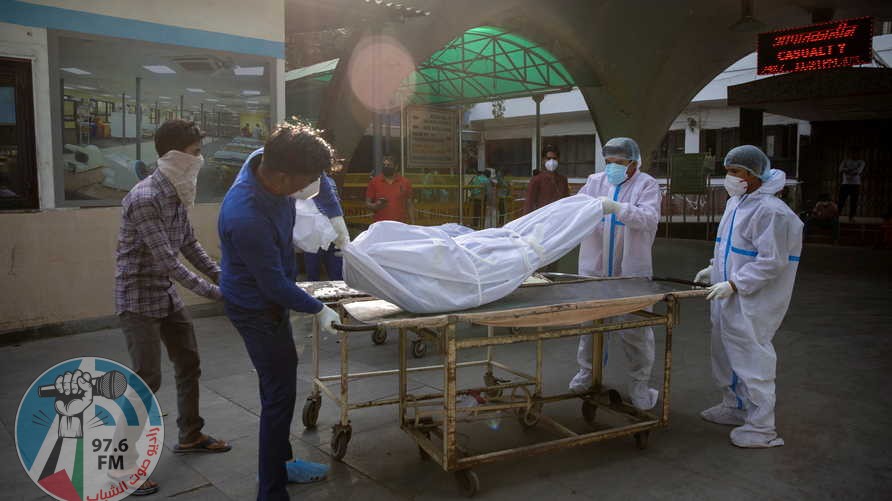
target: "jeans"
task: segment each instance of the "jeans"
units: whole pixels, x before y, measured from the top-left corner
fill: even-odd
[[[261,405],[258,464],[259,474],[258,501],[289,499],[286,488],[287,482],[286,462],[294,456],[289,437],[296,399],[297,357],[287,309],[277,307],[267,310],[248,310],[227,302],[225,306],[225,313],[242,337],[250,358],[258,374]]]
[[[327,250],[321,250],[316,253],[304,253],[304,261],[306,269],[308,281],[320,281],[320,265],[324,263],[329,280],[343,280],[343,258],[336,254],[337,250],[333,243]]]
[[[851,203],[849,213],[849,217],[852,218],[856,215],[859,193],[860,189],[860,185],[850,184],[841,184],[839,192],[839,200],[838,207],[841,215],[847,200],[850,199]]]
[[[180,309],[161,319],[125,312],[120,315],[120,321],[130,355],[132,368],[147,384],[154,393],[161,387],[161,342],[165,345],[169,358],[174,365],[177,396],[177,421],[180,443],[189,443],[197,441],[201,436],[204,420],[199,414],[199,386],[198,382],[201,372],[199,355],[191,317],[185,309]]]

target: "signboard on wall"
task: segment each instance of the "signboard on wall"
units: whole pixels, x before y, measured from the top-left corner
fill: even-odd
[[[670,159],[670,192],[673,194],[703,194],[707,193],[707,173],[711,171],[711,167],[714,157],[710,157],[705,154],[680,154],[672,155]]]
[[[415,168],[434,167],[458,167],[458,116],[456,110],[445,108],[429,106],[411,106],[406,109],[407,121],[407,167]]]
[[[758,55],[757,74],[765,75],[846,67],[870,63],[872,59],[873,19],[867,17],[828,22],[802,27],[793,28],[758,34]]]

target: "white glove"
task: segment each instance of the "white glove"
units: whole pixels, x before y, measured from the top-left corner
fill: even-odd
[[[722,299],[729,297],[735,292],[730,282],[728,281],[724,281],[716,284],[712,285],[708,288],[708,294],[706,297],[707,300]]]
[[[605,196],[601,196],[597,198],[602,201],[602,210],[605,215],[610,214],[614,214],[618,213],[621,207],[620,203],[616,202]]]
[[[331,218],[330,221],[337,234],[336,240],[334,241],[336,248],[343,250],[350,241],[349,233],[343,216],[336,216],[338,217]]]
[[[321,332],[331,335],[336,335],[337,331],[332,327],[332,323],[340,323],[340,315],[328,306],[323,306],[323,309],[315,315],[317,321]]]
[[[705,268],[699,271],[695,276],[693,281],[699,283],[710,283],[711,275],[713,268],[711,264]]]

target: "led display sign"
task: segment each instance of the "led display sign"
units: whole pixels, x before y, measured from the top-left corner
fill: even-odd
[[[763,75],[847,67],[872,62],[873,20],[869,17],[835,21],[803,27],[793,28],[758,34],[758,74]]]

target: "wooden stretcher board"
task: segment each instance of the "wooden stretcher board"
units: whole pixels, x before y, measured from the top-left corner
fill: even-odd
[[[472,309],[441,314],[419,315],[408,312],[389,302],[372,298],[345,300],[342,304],[346,312],[355,320],[388,328],[435,328],[447,325],[450,320],[497,327],[539,327],[573,325],[588,321],[621,315],[650,308],[670,295],[680,298],[706,296],[707,290],[681,283],[643,278],[615,278],[611,279],[592,279],[553,283],[519,288],[511,294],[497,301]]]

